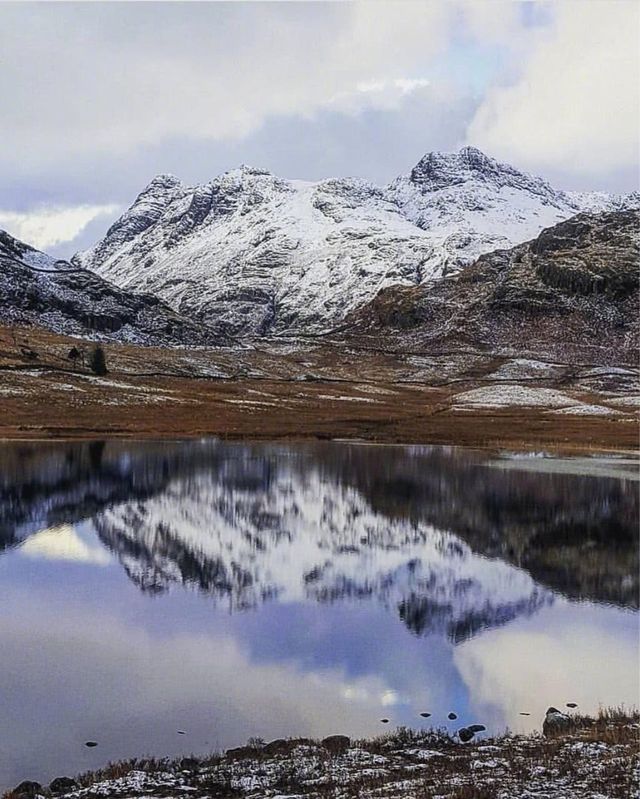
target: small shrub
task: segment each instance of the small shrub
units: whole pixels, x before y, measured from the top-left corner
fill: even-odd
[[[105,376],[108,372],[104,350],[98,345],[93,350],[90,356],[89,365],[90,368],[93,373],[99,376]]]

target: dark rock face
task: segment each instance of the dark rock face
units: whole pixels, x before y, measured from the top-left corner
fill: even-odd
[[[77,786],[76,781],[68,777],[56,777],[49,785],[49,791],[52,793],[65,793],[74,790]]]
[[[638,268],[640,253],[638,242],[640,214],[630,211],[605,216],[595,221],[584,215],[579,215],[542,232],[531,245],[533,260],[538,275],[545,285],[571,295],[594,295],[605,294],[623,301],[638,290],[640,279]]]
[[[333,754],[341,754],[348,750],[351,744],[350,738],[348,736],[340,735],[334,735],[326,737],[322,741],[322,746]]]
[[[42,787],[39,782],[25,780],[13,789],[12,794],[17,797],[22,797],[31,799],[42,791]]]
[[[471,345],[484,350],[509,350],[563,360],[607,364],[636,364],[640,338],[638,299],[640,251],[640,211],[631,210],[591,214],[583,213],[545,230],[534,240],[509,250],[501,250],[482,256],[456,276],[414,287],[392,287],[381,292],[375,300],[351,316],[349,335],[384,335],[397,343],[428,351],[459,345]]]
[[[88,270],[76,268],[65,262],[56,262],[56,268],[45,269],[33,266],[23,260],[40,253],[0,231],[0,323],[44,327],[59,333],[122,341],[146,345],[215,344],[222,340],[220,332],[203,324],[195,324],[171,309],[156,297],[142,294],[133,294],[118,288]]]

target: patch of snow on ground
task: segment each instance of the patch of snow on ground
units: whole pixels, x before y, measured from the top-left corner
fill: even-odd
[[[640,407],[640,395],[631,395],[629,396],[619,397],[608,400],[607,401],[611,404],[629,407]]]
[[[574,415],[621,415],[620,411],[600,405],[586,404],[580,404],[573,406],[553,410],[550,412],[554,413]]]
[[[554,364],[530,359],[515,359],[504,363],[490,375],[490,379],[501,380],[512,380],[528,378],[540,378],[553,377],[562,371],[562,366],[558,364]]]
[[[557,390],[546,388],[527,387],[518,385],[501,385],[484,387],[457,394],[454,398],[456,404],[473,408],[504,408],[514,406],[558,408],[580,404],[576,400]]]

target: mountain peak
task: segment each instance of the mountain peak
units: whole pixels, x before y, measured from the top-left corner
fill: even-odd
[[[556,192],[541,178],[529,175],[486,154],[474,146],[466,146],[455,152],[430,152],[419,161],[409,174],[411,182],[421,187],[423,191],[435,191],[470,181],[490,183],[499,188],[506,186],[528,190],[536,194],[546,194],[555,196]]]
[[[147,185],[138,196],[138,200],[146,197],[150,195],[154,196],[161,195],[171,195],[177,190],[185,186],[178,177],[170,173],[160,173],[155,176]]]

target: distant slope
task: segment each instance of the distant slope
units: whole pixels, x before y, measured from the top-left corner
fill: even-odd
[[[576,195],[554,190],[550,185],[468,147],[455,154],[432,153],[424,157],[409,174],[382,188],[360,179],[325,180],[315,183],[283,180],[266,171],[244,167],[226,173],[203,185],[187,186],[171,175],[160,175],[152,181],[98,244],[72,260],[131,290],[153,292],[179,311],[207,322],[217,320],[239,335],[328,330],[391,285],[415,286],[455,271],[484,253],[534,238],[542,229],[570,217],[584,209],[615,210],[639,203],[637,195],[624,198],[600,194]]]
[[[60,333],[98,339],[143,344],[165,345],[215,343],[219,336],[213,328],[193,323],[176,313],[156,297],[130,293],[118,288],[92,272],[55,259],[0,231],[0,324],[35,325]]]
[[[640,253],[640,211],[622,211],[597,214],[581,214],[543,231],[535,240],[510,249],[488,253],[457,275],[416,287],[392,287],[380,293],[373,301],[349,317],[346,335],[363,337],[377,347],[383,342],[427,350],[467,345],[495,351],[528,352],[565,361],[637,364],[639,347],[638,293]]]

